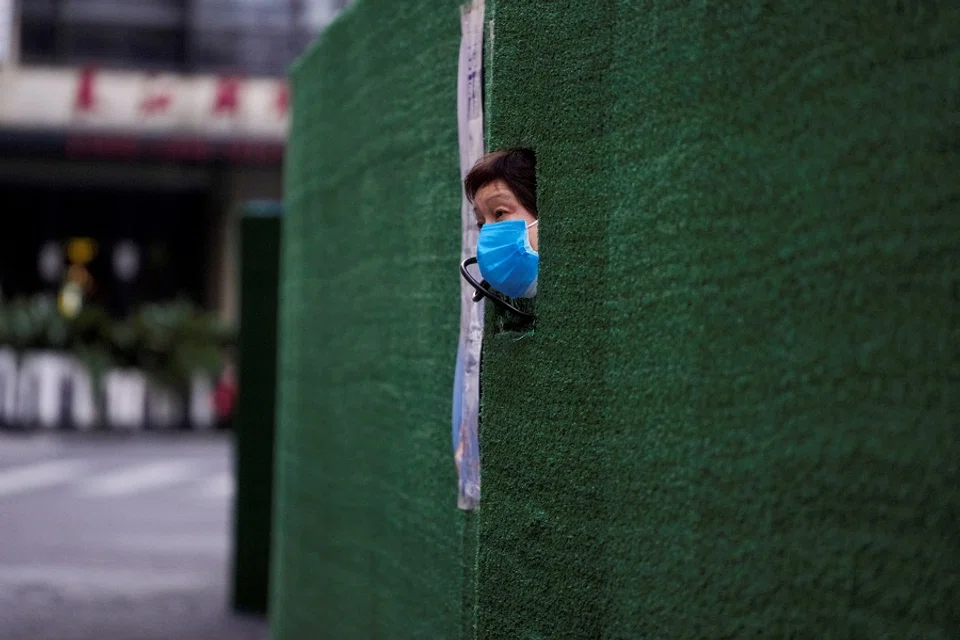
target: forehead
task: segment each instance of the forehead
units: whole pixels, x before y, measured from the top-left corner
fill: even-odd
[[[493,203],[497,201],[513,201],[516,199],[513,193],[503,180],[496,180],[478,189],[475,195],[475,203],[479,206]]]

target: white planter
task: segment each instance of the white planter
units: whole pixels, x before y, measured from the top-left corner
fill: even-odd
[[[43,428],[52,429],[60,426],[63,421],[63,393],[66,385],[72,385],[75,367],[71,359],[59,352],[51,351],[24,352],[21,360],[18,378],[17,421],[23,425],[37,425]]]
[[[79,430],[89,430],[95,427],[98,420],[98,414],[96,398],[96,392],[93,377],[87,367],[78,360],[68,360],[70,367],[69,373],[73,391],[70,409],[70,415],[73,426]]]
[[[18,354],[11,348],[0,348],[0,426],[53,429],[66,427],[89,431],[101,424],[108,429],[139,430],[149,426],[161,428],[176,428],[186,421],[189,428],[199,430],[210,429],[216,426],[214,399],[215,379],[198,371],[192,378],[186,395],[149,382],[145,373],[137,369],[112,369],[103,374],[99,389],[85,364],[63,353],[54,351],[35,351]]]
[[[215,426],[216,420],[215,409],[213,400],[214,382],[209,375],[198,373],[193,376],[191,381],[189,417],[192,429],[208,429]]]
[[[18,379],[17,360],[16,353],[10,348],[0,348],[0,423],[10,425],[16,422],[17,389]]]
[[[104,376],[103,385],[105,395],[104,400],[107,426],[112,429],[131,430],[139,430],[144,428],[146,419],[147,376],[141,371],[136,369],[116,369],[108,371]]]
[[[185,411],[182,397],[176,392],[157,384],[148,384],[147,393],[147,424],[164,429],[176,427],[183,421]]]

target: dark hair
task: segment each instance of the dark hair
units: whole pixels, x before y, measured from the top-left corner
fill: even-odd
[[[536,201],[536,160],[534,150],[516,147],[492,152],[485,155],[475,164],[464,180],[464,187],[467,198],[472,203],[477,192],[484,186],[498,180],[503,180],[523,207],[530,211],[534,216],[538,216]]]

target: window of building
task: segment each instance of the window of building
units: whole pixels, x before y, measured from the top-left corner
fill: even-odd
[[[22,2],[21,41],[23,64],[68,65],[96,64],[107,68],[123,68],[165,70],[181,72],[242,72],[253,75],[284,75],[290,64],[316,34],[348,4],[348,0],[122,0],[30,0]]]

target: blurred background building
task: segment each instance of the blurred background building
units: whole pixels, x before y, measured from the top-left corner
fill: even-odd
[[[77,285],[85,298],[121,315],[144,303],[185,296],[231,323],[235,317],[236,298],[234,233],[236,212],[246,200],[281,198],[281,168],[288,117],[287,68],[311,40],[350,0],[0,0],[0,221],[0,299],[61,291],[75,268]]]

